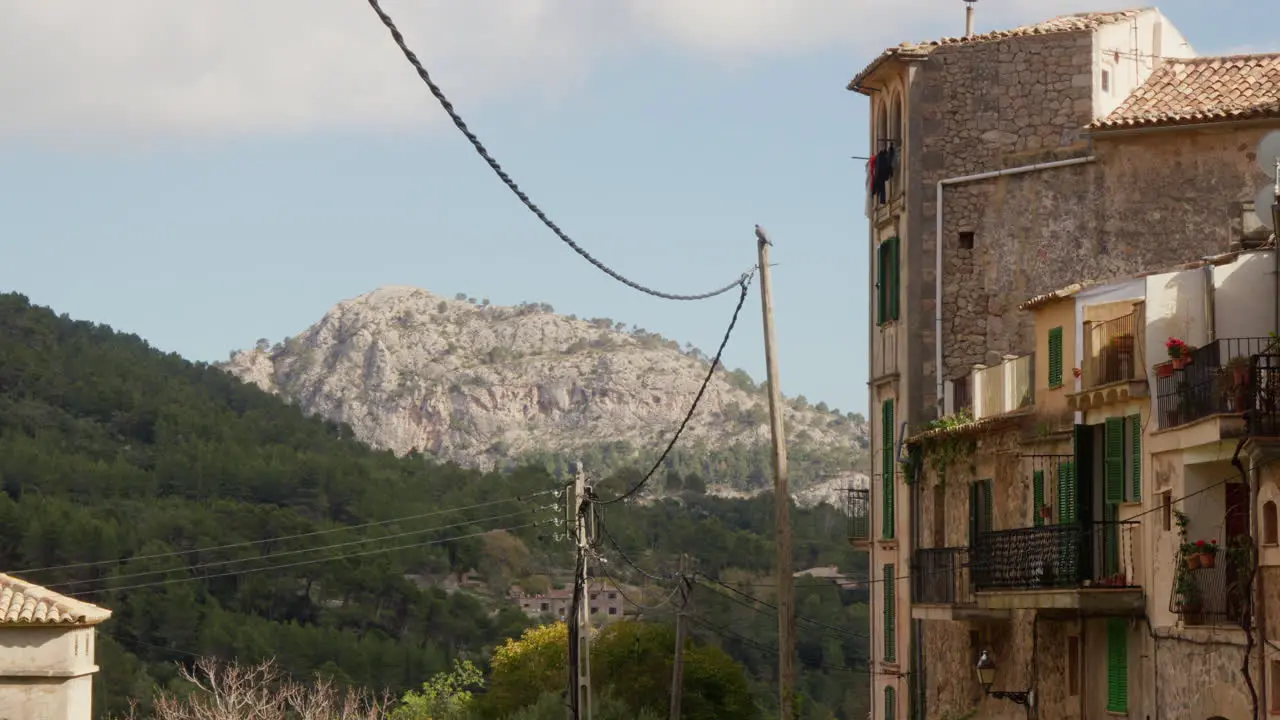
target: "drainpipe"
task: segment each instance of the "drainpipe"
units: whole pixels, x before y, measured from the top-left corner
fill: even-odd
[[[983,180],[1093,162],[1096,157],[1090,156],[1034,164],[949,178],[938,181],[936,189],[935,279],[935,367],[937,404],[941,405],[944,395],[943,352],[943,252],[943,194],[944,187]]]
[[[1211,344],[1216,341],[1215,293],[1214,274],[1215,265],[1207,264],[1202,268],[1205,284],[1204,305],[1207,333],[1207,343]],[[1222,360],[1229,360],[1228,357]]]

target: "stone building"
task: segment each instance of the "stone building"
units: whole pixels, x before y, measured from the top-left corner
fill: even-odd
[[[98,668],[95,662],[95,627],[111,617],[110,611],[42,588],[5,574],[0,574],[0,718],[16,720],[90,720],[92,713],[93,680]]]
[[[851,491],[851,499],[869,508],[871,521],[854,541],[871,552],[871,571],[880,591],[871,593],[874,717],[907,717],[909,705],[926,717],[945,717],[928,704],[933,683],[923,661],[929,618],[913,608],[910,577],[931,532],[925,517],[931,491],[904,476],[905,437],[964,424],[983,404],[1018,403],[1022,398],[979,397],[996,386],[977,387],[974,369],[1004,366],[1011,377],[1043,378],[1043,360],[1028,359],[1038,342],[1033,317],[1018,306],[1073,279],[1088,285],[1266,242],[1251,203],[1268,177],[1253,155],[1260,138],[1280,120],[1280,55],[1198,58],[1183,35],[1156,8],[1066,16],[1011,30],[974,33],[972,13],[964,36],[887,48],[847,86],[871,100],[867,211],[871,246],[870,358],[873,450],[871,491]],[[1050,432],[1037,455],[1073,455],[1073,433],[1054,439]],[[1041,424],[1072,429],[1080,419],[1065,404]],[[948,491],[968,496],[962,472],[948,466]],[[951,543],[967,524],[946,521],[940,539]],[[985,472],[965,455],[947,463]],[[997,493],[988,503],[1014,499]]]
[[[511,594],[513,599],[517,601],[524,612],[531,618],[537,618],[549,616],[559,620],[565,620],[572,602],[572,589],[553,589],[543,594],[528,594],[517,588],[513,588]],[[617,587],[607,582],[599,581],[592,583],[588,589],[589,612],[593,622],[605,622],[620,619],[626,614],[625,599]],[[632,592],[640,592],[634,588]]]

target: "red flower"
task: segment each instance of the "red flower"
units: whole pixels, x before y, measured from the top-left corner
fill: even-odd
[[[1196,540],[1196,545],[1201,548],[1205,546],[1206,545],[1205,541],[1201,540],[1197,541]]]

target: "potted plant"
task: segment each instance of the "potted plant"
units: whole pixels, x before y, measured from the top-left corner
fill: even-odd
[[[1073,367],[1072,370],[1073,377],[1078,378],[1082,377],[1082,372],[1081,368],[1077,367]]]
[[[1246,409],[1248,402],[1248,393],[1250,362],[1246,356],[1235,356],[1229,360],[1219,375],[1220,389],[1226,401],[1229,411],[1236,412],[1242,412]]]
[[[1039,511],[1041,518],[1047,521],[1051,520],[1052,516],[1052,509],[1050,505],[1047,504],[1040,506]]]
[[[1187,570],[1198,570],[1201,566],[1200,560],[1201,558],[1199,548],[1195,543],[1184,542],[1181,546],[1180,552],[1184,560]]]
[[[1199,559],[1199,565],[1203,568],[1214,568],[1216,564],[1216,556],[1219,548],[1216,540],[1207,541],[1200,540],[1195,543]]]
[[[1170,337],[1165,344],[1173,369],[1178,370],[1182,369],[1191,362],[1191,354],[1194,349],[1183,341],[1175,337]]]

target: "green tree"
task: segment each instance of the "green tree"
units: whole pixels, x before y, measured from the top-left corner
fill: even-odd
[[[517,639],[510,639],[495,651],[491,663],[489,689],[480,705],[483,716],[489,718],[501,718],[522,708],[535,703],[544,692],[561,692],[568,686],[568,629],[563,622],[528,629]]]
[[[421,691],[410,691],[405,694],[391,716],[391,720],[464,720],[468,715],[473,700],[472,689],[483,686],[483,676],[479,669],[468,660],[456,660],[453,667],[448,673],[438,673],[422,685]]]

